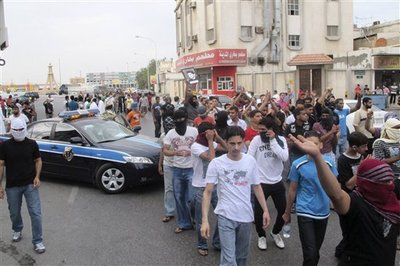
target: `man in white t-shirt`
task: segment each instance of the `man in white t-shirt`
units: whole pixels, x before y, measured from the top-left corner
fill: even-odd
[[[249,146],[248,154],[254,157],[257,161],[259,177],[261,181],[261,186],[263,190],[266,200],[271,196],[277,211],[277,216],[272,230],[270,234],[274,241],[277,247],[283,249],[285,246],[283,241],[279,234],[284,224],[282,216],[284,214],[286,207],[286,201],[285,186],[282,180],[282,174],[285,161],[287,161],[289,156],[286,138],[277,134],[279,130],[274,118],[270,117],[264,117],[259,124],[259,135],[254,137]],[[256,230],[258,234],[258,246],[262,251],[267,249],[266,233],[262,226],[262,210],[260,205],[256,201],[254,210],[255,214],[255,220]]]
[[[200,231],[202,219],[202,202],[204,190],[206,185],[205,178],[209,162],[215,158],[215,150],[226,151],[226,143],[216,134],[215,127],[213,124],[206,122],[202,122],[198,127],[199,134],[191,147],[191,151],[193,163],[193,172],[194,170],[192,181],[194,201],[195,213],[196,229],[198,237],[197,242],[198,253],[203,256],[208,255],[208,249],[207,240],[202,237]],[[216,225],[216,229],[214,232],[212,244],[215,249],[220,249],[220,244],[218,230]],[[211,197],[211,204],[215,210],[218,199],[216,190],[214,190]],[[219,145],[214,140],[218,141]]]
[[[238,126],[242,128],[244,130],[246,130],[247,126],[247,123],[243,120],[239,118],[239,109],[235,106],[233,106],[229,108],[229,115],[230,119],[227,122],[228,126]]]
[[[192,221],[191,219],[189,203],[192,198],[191,186],[193,173],[193,162],[191,156],[191,147],[195,140],[198,134],[197,128],[187,126],[187,113],[183,110],[178,110],[174,112],[173,118],[175,126],[175,129],[170,130],[165,137],[163,149],[164,156],[173,156],[173,186],[176,206],[177,222],[177,226],[174,233],[179,233],[192,228]]]
[[[6,120],[6,125],[7,123],[6,130],[8,132],[9,132],[11,128],[10,127],[12,121],[16,119],[20,119],[25,125],[25,128],[29,122],[29,120],[26,115],[22,113],[18,107],[19,106],[14,105],[12,109],[12,113]]]
[[[218,203],[214,212],[218,215],[218,224],[221,246],[221,252],[220,265],[246,265],[249,249],[252,227],[252,223],[254,220],[254,215],[251,202],[251,188],[253,188],[255,195],[263,210],[263,225],[264,231],[268,226],[270,221],[270,217],[262,189],[260,183],[257,166],[255,159],[249,155],[241,153],[241,149],[244,144],[245,133],[243,129],[237,126],[233,126],[227,128],[226,138],[228,153],[212,160],[209,165],[206,176],[206,186],[203,197],[202,210],[202,220],[201,233],[204,238],[208,239],[210,235],[210,230],[208,220],[208,215],[211,197],[214,187],[217,183]]]

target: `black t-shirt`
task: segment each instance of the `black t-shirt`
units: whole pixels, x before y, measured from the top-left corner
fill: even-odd
[[[366,202],[359,196],[353,192],[349,194],[351,199],[350,208],[347,214],[342,216],[347,228],[344,237],[346,243],[344,249],[339,265],[377,265],[382,266],[395,264],[397,238],[399,231],[399,226],[391,223],[373,209],[374,208]]]
[[[12,138],[0,144],[0,160],[5,160],[6,174],[6,187],[24,186],[33,183],[36,173],[34,160],[40,157],[39,148],[36,141],[26,138],[21,142],[17,142]]]
[[[288,125],[285,130],[285,135],[287,138],[289,134],[294,135],[292,136],[296,137],[299,135],[303,136],[305,132],[309,131],[311,129],[309,124],[308,123],[308,122],[302,124],[304,125],[300,126],[298,126],[295,122]],[[292,145],[289,150],[290,153],[296,158],[298,158],[306,154],[295,145]]]
[[[340,183],[343,190],[347,192],[352,192],[346,186],[346,182],[348,182],[356,173],[356,169],[359,165],[361,161],[362,157],[360,154],[359,157],[353,158],[355,157],[350,157],[344,153],[339,156],[337,164],[337,169],[339,174],[338,176],[338,180]]]
[[[152,106],[152,108],[154,116],[156,119],[161,118],[161,104],[159,103],[154,103]]]

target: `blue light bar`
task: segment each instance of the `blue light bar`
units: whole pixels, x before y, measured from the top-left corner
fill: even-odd
[[[75,116],[85,117],[89,116],[93,116],[99,113],[99,109],[95,108],[97,109],[82,109],[71,111],[64,111],[60,112],[58,116],[61,118],[69,118]]]

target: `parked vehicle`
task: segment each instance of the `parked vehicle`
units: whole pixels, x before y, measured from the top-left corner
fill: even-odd
[[[22,96],[28,97],[26,98],[30,98],[39,99],[40,97],[38,92],[27,92]]]
[[[98,110],[91,110],[68,111],[60,113],[59,117],[38,121],[28,125],[28,137],[37,141],[43,162],[42,175],[46,177],[94,183],[103,191],[110,194],[119,193],[125,190],[130,186],[163,180],[158,171],[158,163],[160,156],[160,145],[153,139],[139,134],[137,130],[132,130],[115,121],[103,119],[94,115]],[[0,142],[8,139],[11,135],[0,135]]]

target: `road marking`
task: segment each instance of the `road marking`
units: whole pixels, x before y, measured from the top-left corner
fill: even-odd
[[[68,204],[72,204],[75,200],[79,190],[79,187],[74,186],[72,189],[68,199]]]
[[[8,244],[1,240],[0,241],[0,252],[5,254],[9,256],[15,260],[18,264],[19,265],[29,266],[33,266],[34,265],[36,261],[28,254],[24,253],[20,253],[14,245],[12,245]]]

